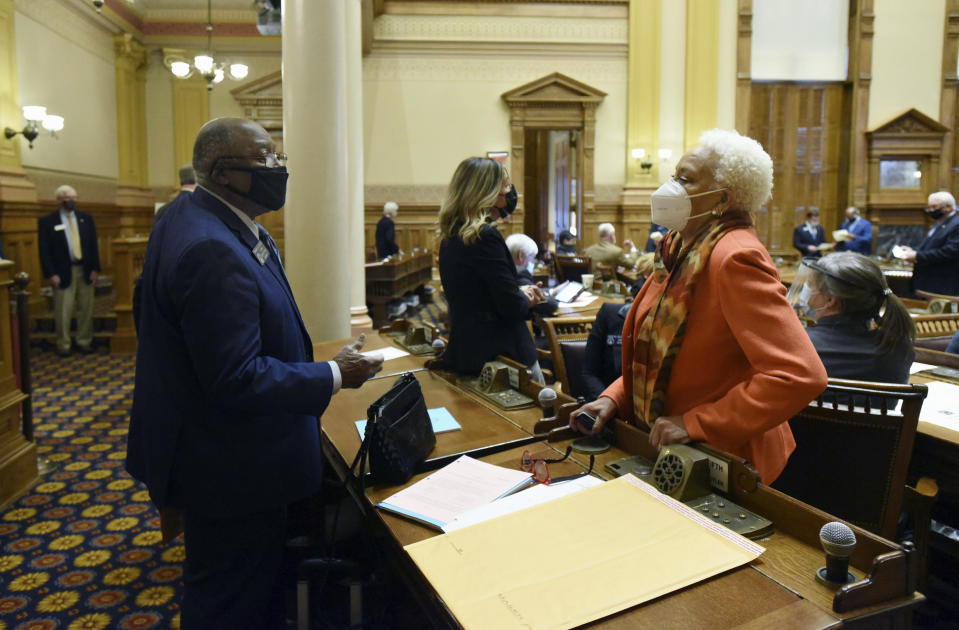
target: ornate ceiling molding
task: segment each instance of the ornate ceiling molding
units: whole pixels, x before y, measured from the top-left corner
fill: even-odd
[[[463,16],[381,15],[374,23],[374,43],[393,41],[417,41],[484,42],[561,43],[628,44],[628,26],[626,20],[617,18],[583,19],[559,17],[549,18],[517,17],[506,20],[491,16]]]

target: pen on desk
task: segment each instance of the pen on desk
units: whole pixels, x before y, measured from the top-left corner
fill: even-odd
[[[400,376],[407,373],[411,373],[423,371],[428,369],[424,367],[420,367],[422,368],[418,368],[387,374],[383,374],[371,377],[367,380],[376,380],[385,378],[392,377]]]

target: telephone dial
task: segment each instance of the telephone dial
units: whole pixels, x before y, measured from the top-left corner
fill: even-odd
[[[457,382],[466,389],[475,393],[505,410],[513,410],[529,407],[534,404],[534,399],[519,392],[519,368],[510,366],[500,361],[490,361],[484,365],[478,377],[460,377]]]
[[[676,444],[662,447],[655,464],[639,456],[633,456],[606,463],[606,470],[617,476],[631,474],[714,521],[748,538],[755,539],[767,536],[773,532],[772,522],[749,511],[712,491],[714,485],[726,490],[723,480],[712,478],[710,472],[712,461],[708,455],[688,445]]]

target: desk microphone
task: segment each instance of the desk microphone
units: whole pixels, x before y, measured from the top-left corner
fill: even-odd
[[[828,585],[840,586],[855,581],[855,576],[848,571],[849,558],[856,546],[856,538],[854,532],[845,524],[833,521],[825,524],[820,530],[819,537],[826,556],[826,567],[819,568],[816,572],[817,580]]]
[[[549,418],[555,416],[555,403],[557,398],[557,394],[552,388],[544,387],[539,391],[538,398],[539,403],[543,410],[543,418]]]
[[[437,338],[432,341],[432,347],[436,356],[440,355],[444,351],[446,344],[441,338]]]

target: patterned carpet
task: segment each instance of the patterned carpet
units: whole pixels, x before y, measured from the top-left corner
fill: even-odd
[[[39,452],[54,463],[57,469],[0,515],[0,630],[55,629],[77,630],[179,628],[178,604],[182,582],[183,543],[161,544],[158,515],[144,488],[124,471],[128,415],[132,399],[134,358],[99,354],[58,358],[53,352],[33,351],[35,433]]]

